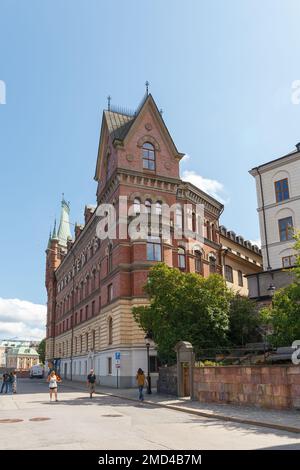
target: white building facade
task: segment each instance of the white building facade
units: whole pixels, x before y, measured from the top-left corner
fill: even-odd
[[[261,248],[263,259],[263,272],[247,275],[249,292],[249,297],[256,300],[262,306],[271,302],[274,291],[287,286],[295,280],[295,274],[289,269],[295,265],[296,260],[293,234],[300,229],[300,144],[296,144],[296,150],[284,156],[254,168],[249,172],[255,179],[257,196],[260,231],[262,244]]]
[[[255,178],[257,195],[260,231],[262,243],[263,266],[264,270],[288,268],[295,264],[293,230],[300,230],[300,144],[297,144],[295,151],[287,155],[252,169],[249,173]]]

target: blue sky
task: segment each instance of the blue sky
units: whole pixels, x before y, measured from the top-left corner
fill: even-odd
[[[82,221],[84,204],[95,202],[96,185],[93,180],[102,110],[106,105],[106,96],[111,93],[112,103],[135,108],[143,96],[145,80],[150,81],[150,90],[159,106],[164,109],[164,118],[179,150],[189,155],[182,165],[182,175],[191,175],[226,201],[222,223],[253,241],[259,237],[254,181],[247,171],[255,165],[280,156],[291,150],[300,139],[299,123],[300,107],[291,102],[292,82],[300,79],[300,57],[299,1],[277,0],[187,0],[183,2],[179,0],[102,0],[26,0],[0,0],[0,78],[6,85],[6,105],[0,105],[0,185],[1,243],[0,294],[5,311],[11,298],[43,305],[46,299],[44,284],[44,254],[50,227],[55,216],[59,216],[59,205],[62,191],[71,203],[71,221]],[[0,336],[3,321],[0,302]]]

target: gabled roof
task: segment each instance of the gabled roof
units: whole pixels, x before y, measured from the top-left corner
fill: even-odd
[[[100,159],[103,143],[103,138],[105,123],[113,143],[116,140],[122,143],[130,133],[131,129],[133,129],[138,121],[146,106],[150,105],[155,116],[161,124],[166,138],[174,153],[177,158],[181,159],[184,154],[179,152],[172,138],[151,94],[146,94],[143,98],[135,113],[129,113],[111,109],[103,112],[102,122],[100,136],[97,161],[95,175],[94,179],[96,180],[99,173]]]

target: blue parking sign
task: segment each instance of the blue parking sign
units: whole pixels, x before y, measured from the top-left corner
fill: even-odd
[[[115,359],[116,361],[120,361],[120,359],[121,353],[119,352],[115,352]]]

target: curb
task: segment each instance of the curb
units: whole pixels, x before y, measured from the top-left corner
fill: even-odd
[[[143,403],[155,407],[160,407],[190,414],[196,415],[207,418],[212,419],[216,419],[224,421],[252,425],[250,426],[255,426],[269,428],[293,433],[300,434],[300,428],[298,427],[283,425],[275,423],[258,421],[244,418],[238,418],[229,416],[225,416],[217,413],[211,413],[197,410],[193,409],[185,408],[174,405],[170,405],[154,402],[145,399]],[[124,399],[128,401],[139,402],[136,398],[127,397],[123,395],[117,395],[113,393],[101,391],[102,392],[94,392],[98,395],[105,395],[113,397],[118,398]],[[74,387],[71,386],[69,387],[80,390],[80,388]]]

